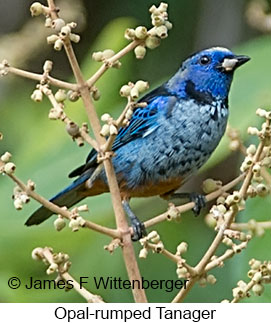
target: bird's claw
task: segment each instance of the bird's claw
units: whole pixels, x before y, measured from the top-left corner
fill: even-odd
[[[132,238],[131,236],[132,241],[137,241],[141,239],[143,237],[147,235],[146,232],[145,225],[136,218],[134,218],[131,222],[132,227],[133,229],[133,233]]]
[[[146,232],[146,230],[144,224],[141,222],[140,221],[133,212],[130,207],[128,201],[124,200],[123,203],[122,201],[123,207],[131,222],[131,225],[133,229],[133,233],[132,238],[131,236],[132,241],[137,241],[141,239],[142,237],[147,235]]]
[[[194,212],[195,216],[198,216],[200,213],[201,209],[205,207],[207,202],[205,196],[197,193],[190,193],[190,197],[189,195],[190,201],[195,203],[195,205],[192,210]]]

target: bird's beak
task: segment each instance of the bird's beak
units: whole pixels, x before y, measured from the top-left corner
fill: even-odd
[[[236,55],[235,57],[231,58],[225,58],[222,63],[221,63],[219,67],[224,71],[226,72],[230,72],[233,71],[240,66],[244,64],[250,60],[250,57],[243,55]]]

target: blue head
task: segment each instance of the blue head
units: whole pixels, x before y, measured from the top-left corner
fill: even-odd
[[[204,99],[204,96],[206,99],[223,100],[227,99],[234,72],[237,68],[247,62],[250,58],[246,56],[236,55],[226,48],[214,47],[199,52],[186,59],[177,73],[168,81],[166,85],[170,91],[175,93],[183,97],[189,96]]]

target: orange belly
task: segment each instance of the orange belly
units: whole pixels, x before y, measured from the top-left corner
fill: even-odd
[[[133,189],[128,189],[124,182],[120,184],[120,190],[122,199],[128,199],[132,197],[147,197],[159,195],[163,195],[169,192],[174,191],[180,187],[182,183],[182,179],[180,178],[173,178],[175,179],[170,179],[166,181],[161,181],[157,183],[150,183],[143,186],[139,186]]]
[[[127,200],[133,197],[147,197],[159,195],[165,195],[170,192],[172,192],[176,190],[180,187],[183,182],[182,178],[178,177],[177,178],[167,179],[169,180],[152,183],[148,183],[144,185],[138,186],[132,189],[127,187],[126,182],[122,181],[119,186],[122,200]],[[101,194],[107,192],[109,192],[108,187],[102,180],[96,180],[90,188],[86,182],[86,190],[79,192],[84,196],[92,196]]]

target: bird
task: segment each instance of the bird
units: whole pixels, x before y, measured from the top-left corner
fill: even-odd
[[[112,161],[115,171],[120,191],[123,207],[131,222],[134,232],[131,240],[139,240],[145,233],[145,228],[132,211],[129,204],[130,199],[136,197],[148,197],[157,195],[167,200],[178,197],[188,197],[195,202],[194,211],[197,215],[205,204],[204,196],[196,193],[176,193],[178,189],[205,164],[219,143],[225,131],[229,113],[228,97],[235,70],[251,59],[245,55],[237,55],[227,48],[221,47],[213,47],[202,50],[191,55],[182,63],[178,71],[167,81],[138,100],[145,103],[145,107],[141,106],[136,108],[127,126],[120,128],[112,147],[114,154]],[[86,162],[69,174],[69,178],[78,177],[71,184],[51,199],[50,201],[60,206],[70,207],[87,197],[109,192],[108,183],[104,169],[98,171],[97,152],[93,148],[87,157]],[[53,212],[41,205],[28,219],[25,224],[28,226],[40,224],[51,216]]]

